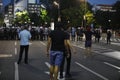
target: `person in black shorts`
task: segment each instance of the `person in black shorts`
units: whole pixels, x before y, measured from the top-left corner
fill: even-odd
[[[87,27],[85,33],[84,31],[85,35],[85,57],[87,57],[93,54],[91,52],[92,41],[92,37],[93,33],[90,28],[91,27]]]
[[[59,22],[58,24],[57,22],[57,26],[55,23],[55,30],[51,31],[48,37],[47,48],[47,57],[49,54],[50,58],[50,66],[51,64],[50,69],[50,80],[59,80],[57,79],[58,75],[59,68],[60,66],[63,58],[63,54],[65,50],[65,46],[67,49],[68,44],[67,46],[67,40],[69,39],[66,34],[62,29],[63,25]]]

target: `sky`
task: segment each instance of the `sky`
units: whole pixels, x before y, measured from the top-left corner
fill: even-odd
[[[86,0],[89,2],[93,5],[98,4],[111,4],[109,5],[113,4],[117,1],[119,0]]]
[[[5,6],[9,3],[10,3],[11,0],[3,0],[3,5]]]
[[[118,0],[85,0],[91,3],[92,5],[101,4],[113,4]],[[5,5],[9,3],[10,3],[11,0],[3,0],[3,4]]]

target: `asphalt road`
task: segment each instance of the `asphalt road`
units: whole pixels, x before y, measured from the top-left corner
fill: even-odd
[[[77,54],[72,54],[72,58],[71,69],[72,78],[70,79],[60,79],[63,80],[119,80],[120,76],[120,43],[118,42],[113,42],[109,45],[108,45],[103,41],[99,42],[101,43],[95,43],[93,42],[92,50],[93,56],[86,58],[85,59],[83,55],[85,50],[84,46],[84,42],[72,42],[72,44],[75,48],[77,52]],[[0,80],[49,80],[49,66],[50,66],[49,62],[49,58],[45,55],[46,51],[46,41],[40,42],[42,41],[32,41],[30,42],[29,53],[29,64],[24,64],[24,62],[18,65],[17,62],[19,51],[19,41],[0,41]],[[24,55],[23,58],[24,60]]]

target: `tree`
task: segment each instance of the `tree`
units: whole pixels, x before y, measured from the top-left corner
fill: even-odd
[[[99,25],[103,26],[103,29],[106,29],[104,30],[109,29],[119,29],[120,27],[120,22],[119,24],[120,18],[120,14],[119,16],[120,10],[120,1],[118,1],[113,5],[113,9],[112,10],[104,11],[99,10],[97,11],[96,12],[95,16],[97,25]],[[101,16],[101,14],[102,14],[102,15]]]
[[[89,11],[84,15],[86,16],[87,24],[87,25],[91,25],[91,23],[92,23],[96,20],[92,17],[94,17],[93,13]]]
[[[4,18],[2,13],[0,13],[0,25],[1,27],[4,23]]]
[[[50,5],[49,12],[46,8],[47,12],[47,16],[50,16],[48,17],[54,20],[55,21],[59,21],[57,20],[58,18],[58,6],[56,6],[52,3],[55,1],[58,2],[58,3],[60,7],[59,10],[60,8],[61,21],[66,22],[66,24],[69,20],[70,22],[69,24],[72,26],[76,26],[74,27],[78,26],[82,26],[83,25],[83,21],[84,17],[82,16],[86,15],[87,17],[87,23],[85,24],[91,25],[89,24],[93,23],[94,20],[93,19],[92,10],[91,9],[92,7],[87,1],[85,6],[85,2],[81,2],[80,0],[50,0]],[[40,17],[44,23],[43,17],[44,17],[45,20],[45,17],[44,16],[40,15]],[[46,0],[41,0],[41,2],[43,2]],[[88,14],[92,16],[87,16]],[[41,11],[40,13],[42,14]]]
[[[33,22],[35,26],[40,25],[40,18],[38,14],[36,13],[29,13],[30,20],[33,26]]]
[[[60,6],[62,7],[61,12],[62,16],[62,20],[66,21],[70,21],[71,26],[83,26],[84,15],[85,17],[86,15],[86,21],[88,21],[84,24],[89,25],[94,21],[93,18],[93,14],[91,10],[91,5],[89,3],[85,3],[87,4],[86,6],[84,3],[76,2],[78,1],[74,2],[73,1],[74,0],[65,0],[62,2],[72,1],[70,2],[71,4],[67,3],[67,5],[65,2],[64,7]],[[72,4],[72,6],[70,5]]]
[[[22,12],[18,12],[16,13],[15,24],[23,24],[30,23],[30,20],[29,15],[27,11],[20,11]]]
[[[48,13],[46,9],[42,8],[40,8],[40,20],[42,21],[39,21],[43,24],[47,22],[50,22],[50,16],[49,18]]]
[[[114,13],[114,19],[113,17],[114,25],[116,28],[116,29],[120,29],[120,21],[119,23],[120,19],[120,1],[118,1],[114,4],[113,9],[117,11]]]

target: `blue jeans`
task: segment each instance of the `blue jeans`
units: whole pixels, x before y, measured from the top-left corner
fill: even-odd
[[[61,51],[50,51],[50,64],[54,66],[56,66],[54,65],[60,66],[63,58],[63,52]]]

